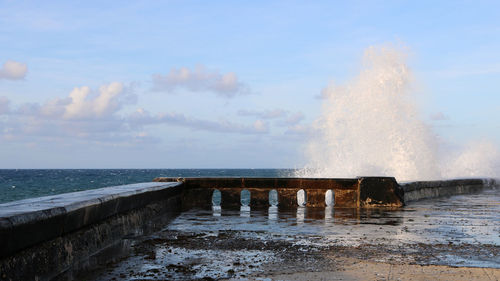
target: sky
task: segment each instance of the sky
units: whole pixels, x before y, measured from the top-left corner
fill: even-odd
[[[404,48],[408,54],[408,64],[415,77],[415,87],[422,117],[438,136],[451,145],[460,146],[474,139],[488,139],[500,147],[500,3],[495,1],[115,1],[0,1],[0,168],[300,168],[305,165],[304,146],[312,136],[309,130],[321,111],[321,92],[330,82],[343,83],[358,74],[364,49],[389,43]]]

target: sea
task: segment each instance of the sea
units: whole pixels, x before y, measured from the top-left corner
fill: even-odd
[[[150,182],[157,177],[292,177],[296,170],[292,169],[0,169],[0,203],[4,203],[24,199],[93,189],[112,186],[144,182]]]

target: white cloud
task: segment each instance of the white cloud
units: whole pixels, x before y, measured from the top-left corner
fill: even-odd
[[[73,89],[69,96],[71,101],[69,104],[65,106],[64,114],[63,115],[65,119],[77,118],[78,117],[83,117],[93,112],[92,101],[87,101],[86,98],[90,92],[90,88],[86,86],[82,87]]]
[[[123,91],[123,84],[118,82],[113,82],[108,85],[104,85],[99,88],[99,95],[94,98],[88,98],[90,91],[90,87],[85,87],[75,88],[70,94],[71,102],[65,106],[65,111],[63,117],[66,119],[89,118],[97,118],[113,114],[120,109],[120,104],[117,98]]]
[[[185,67],[171,69],[169,73],[165,75],[158,74],[154,74],[152,78],[154,91],[162,91],[172,93],[179,88],[184,88],[190,91],[197,92],[202,92],[209,91],[223,97],[229,98],[239,94],[243,94],[248,92],[247,88],[243,83],[239,82],[236,74],[232,72],[222,74],[216,71],[209,71],[203,65],[198,65],[192,70]]]
[[[50,140],[72,138],[100,141],[123,140],[128,138],[127,124],[116,114],[127,101],[123,84],[118,82],[114,82],[109,84],[101,86],[97,92],[93,92],[89,87],[85,86],[73,89],[68,97],[54,99],[42,104],[36,103],[25,103],[13,108],[8,108],[8,101],[0,98],[0,113],[4,111],[4,118],[0,120],[1,125],[9,132],[9,139],[12,140],[25,138]]]
[[[26,76],[28,69],[26,64],[18,62],[11,60],[7,60],[0,69],[0,79],[17,80],[23,79]]]
[[[49,101],[42,105],[36,104],[25,104],[21,105],[17,112],[26,115],[35,112],[41,116],[46,117],[65,119],[69,120],[82,119],[100,119],[112,116],[127,102],[124,92],[124,87],[122,83],[116,82],[111,83],[100,87],[98,93],[93,93],[89,86],[76,87],[71,91],[68,97],[62,98],[57,98]]]

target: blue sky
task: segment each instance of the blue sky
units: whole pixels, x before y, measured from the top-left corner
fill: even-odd
[[[453,145],[460,145],[475,138],[489,139],[500,146],[500,94],[498,88],[500,77],[500,6],[496,1],[314,1],[133,1],[110,2],[96,1],[0,1],[0,77],[0,168],[294,168],[304,166],[303,148],[309,137],[306,130],[318,116],[321,106],[320,92],[332,80],[341,83],[358,74],[363,53],[367,47],[390,43],[405,47],[409,54],[408,64],[414,73],[422,116],[438,135]]]

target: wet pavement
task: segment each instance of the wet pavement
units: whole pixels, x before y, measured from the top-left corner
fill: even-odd
[[[393,264],[437,265],[500,268],[500,197],[496,188],[478,194],[464,195],[418,201],[399,209],[365,209],[299,208],[288,210],[281,210],[276,207],[255,210],[247,206],[234,210],[215,208],[211,210],[193,210],[183,213],[161,231],[149,236],[126,239],[92,263],[92,272],[72,273],[74,278],[89,280],[200,280],[255,278],[264,274],[274,274],[304,271],[326,271],[339,270],[346,264],[342,262],[349,258]]]

